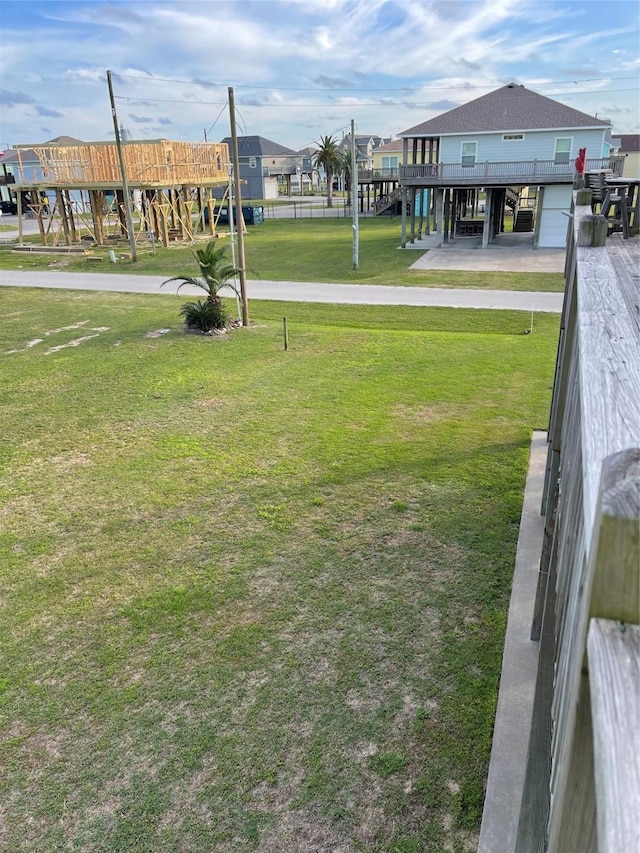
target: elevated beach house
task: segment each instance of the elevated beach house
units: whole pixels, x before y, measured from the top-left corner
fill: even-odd
[[[403,201],[402,245],[406,244],[408,223],[412,240],[416,231],[416,210],[424,210],[427,196],[441,244],[458,237],[483,235],[482,246],[487,247],[504,228],[506,213],[514,216],[514,231],[531,232],[533,247],[565,247],[568,219],[563,213],[570,209],[576,157],[581,148],[586,148],[586,170],[621,175],[623,159],[609,155],[604,135],[610,128],[610,122],[586,114],[514,83],[510,84],[406,130],[400,133],[404,146],[400,169],[400,184]]]

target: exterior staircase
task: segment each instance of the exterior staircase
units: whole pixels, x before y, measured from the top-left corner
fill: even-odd
[[[511,208],[512,211],[515,211],[518,205],[520,197],[520,189],[515,187],[508,186],[506,189],[506,193],[505,202],[507,206]]]
[[[401,191],[398,188],[381,199],[376,201],[374,207],[375,216],[387,213],[392,207],[394,208],[392,212],[395,212],[395,208],[401,199]]]
[[[534,211],[531,209],[522,208],[524,209],[518,209],[515,215],[513,227],[513,232],[529,232],[533,230]]]

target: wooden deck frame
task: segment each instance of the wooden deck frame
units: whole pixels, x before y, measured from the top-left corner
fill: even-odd
[[[79,228],[84,229],[93,242],[100,246],[128,239],[120,170],[115,143],[99,142],[73,145],[18,145],[18,174],[14,188],[23,209],[28,206],[37,217],[42,245],[71,245],[79,241]],[[153,140],[146,142],[127,142],[122,145],[129,189],[134,197],[135,239],[142,244],[152,238],[166,247],[173,241],[193,243],[200,235],[215,236],[217,199],[213,195],[214,188],[228,188],[229,148],[225,143],[199,143]],[[45,189],[55,193],[56,202],[47,220],[42,195]],[[36,153],[39,165],[35,168],[23,161],[21,151],[28,147]],[[109,193],[113,200],[110,204],[105,203]]]

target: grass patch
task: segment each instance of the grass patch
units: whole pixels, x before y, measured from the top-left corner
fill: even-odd
[[[252,303],[255,325],[221,340],[180,335],[175,297],[2,289],[4,320],[0,333],[2,512],[0,543],[3,673],[0,682],[2,844],[7,850],[165,851],[313,851],[474,850],[477,838],[530,433],[546,423],[559,318],[542,315],[530,336],[521,334],[529,319],[519,313]],[[291,320],[290,350],[283,352],[280,323],[283,310]]]
[[[360,222],[360,262],[358,271],[352,270],[352,232],[350,219],[320,219],[269,220],[259,227],[249,227],[246,237],[246,253],[249,277],[270,280],[314,281],[341,283],[563,292],[564,280],[561,273],[525,273],[422,270],[409,270],[420,254],[413,250],[399,251],[400,229],[399,219],[371,218]],[[94,256],[103,256],[103,264],[88,261],[84,258],[64,259],[64,269],[70,272],[83,271],[96,271],[113,274],[125,273],[154,274],[170,277],[193,269],[193,248],[159,248],[154,256],[149,249],[142,250],[137,265],[125,260],[112,265],[107,258],[107,250],[94,249]],[[53,261],[52,256],[19,254],[0,248],[0,269],[49,269]]]

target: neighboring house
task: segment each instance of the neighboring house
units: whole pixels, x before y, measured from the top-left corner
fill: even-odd
[[[309,146],[296,151],[296,170],[298,174],[298,184],[302,181],[302,188],[304,192],[320,188],[320,177],[314,163],[314,156],[317,150],[313,147]]]
[[[243,182],[242,193],[243,197],[249,199],[273,199],[278,197],[278,186],[283,182],[290,192],[291,184],[291,177],[297,175],[301,165],[301,156],[291,149],[257,135],[238,137],[238,153],[240,165],[240,177]],[[221,141],[228,145],[231,153],[233,149],[231,137],[227,137]]]
[[[403,162],[402,158],[403,152],[403,139],[396,139],[384,143],[378,146],[373,149],[373,164],[372,166],[375,177],[382,176],[390,177],[398,175],[398,168]]]
[[[522,219],[523,227],[515,230],[534,230],[534,247],[564,247],[568,220],[563,213],[570,208],[575,159],[580,148],[587,148],[587,170],[610,168],[620,174],[622,160],[606,157],[605,133],[610,129],[610,122],[593,117],[511,82],[488,94],[402,132],[404,147],[400,176],[403,193],[408,200],[424,189],[434,189],[437,230],[443,243],[460,233],[482,233],[484,248],[503,230],[505,205],[517,212],[521,191],[526,187],[537,187],[537,202],[535,211]],[[486,194],[484,219],[475,218],[480,190]],[[406,223],[403,219],[403,246],[406,234]],[[415,208],[412,214],[412,235],[414,228]],[[473,222],[464,222],[470,214]],[[463,221],[466,228],[457,228]]]
[[[630,135],[617,135],[620,142],[618,154],[624,157],[623,177],[635,179],[640,179],[640,134],[632,134]]]
[[[374,135],[355,135],[356,150],[356,155],[358,170],[373,170],[374,160],[373,153],[376,148],[389,141],[389,139]],[[344,152],[351,152],[351,134],[346,134],[341,141],[341,147]]]
[[[45,178],[38,154],[31,148],[20,148],[6,150],[0,158],[0,166],[2,170],[0,177],[0,201],[5,202],[15,203],[15,199],[10,186],[15,183],[28,183],[32,181],[42,182]],[[59,136],[42,144],[51,145],[82,144],[82,141],[68,136]],[[53,196],[45,191],[51,204]]]

